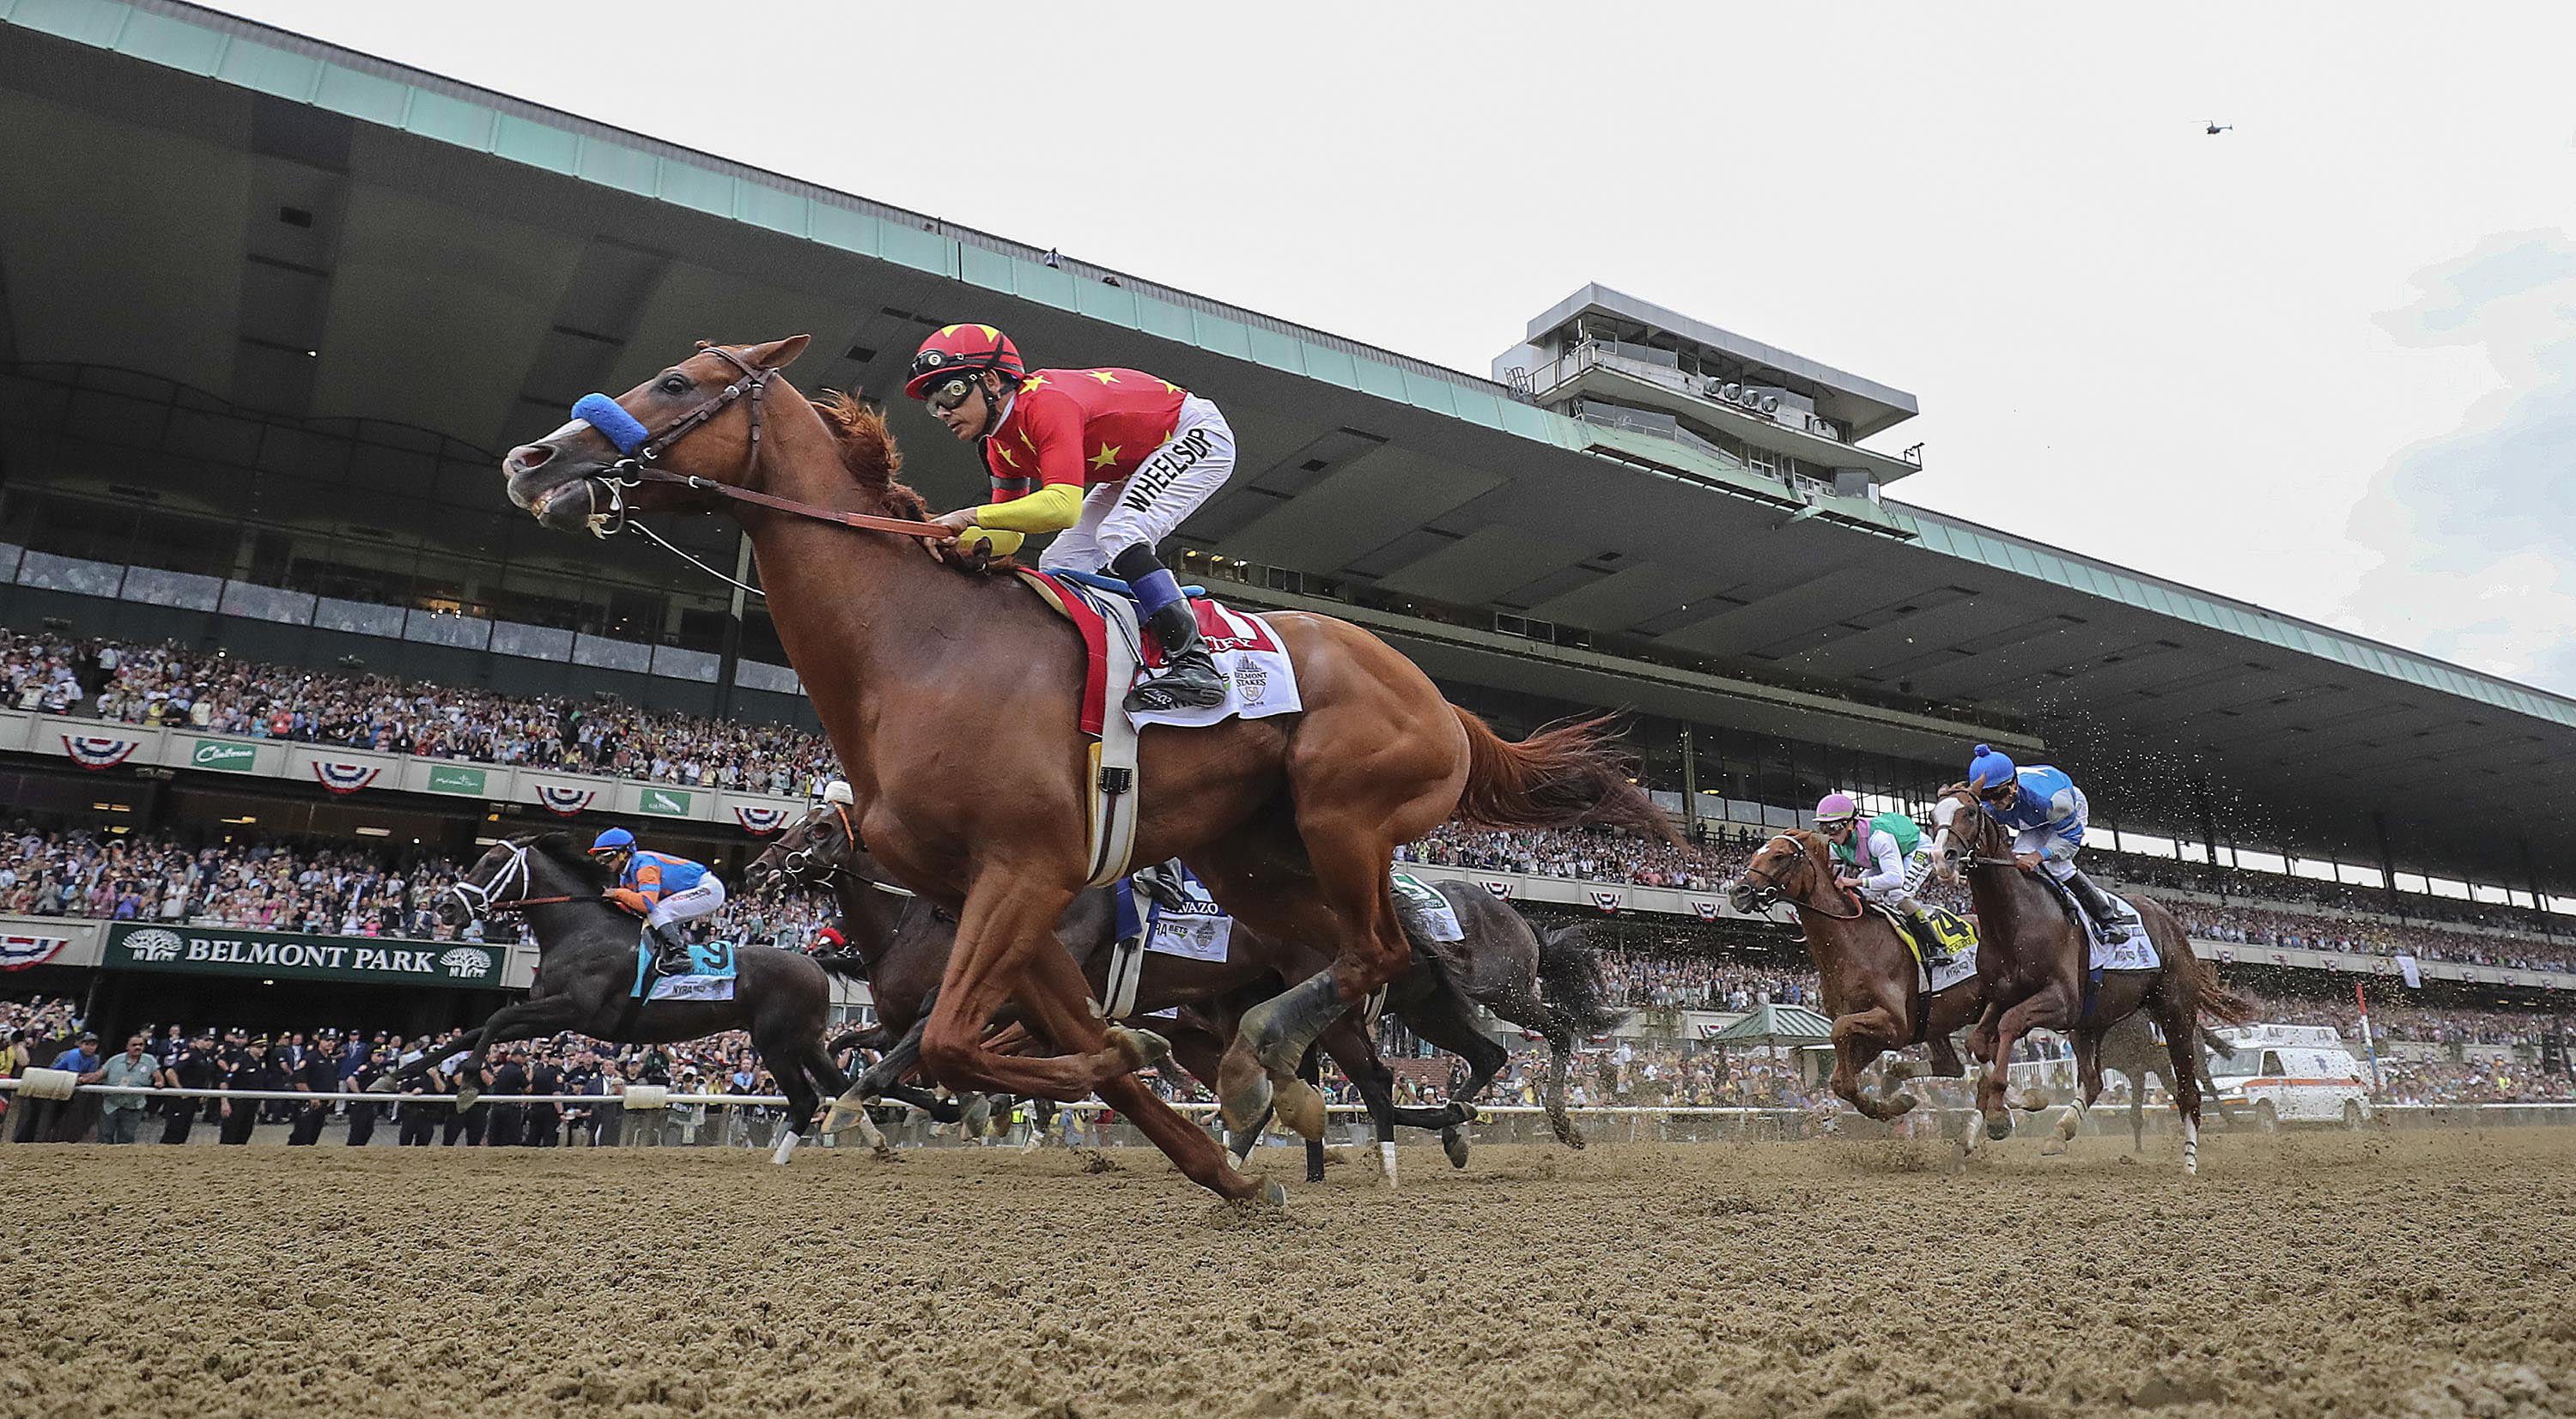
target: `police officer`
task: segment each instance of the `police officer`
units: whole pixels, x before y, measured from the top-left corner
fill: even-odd
[[[525,1145],[535,1147],[550,1147],[560,1145],[562,1130],[562,1115],[560,1106],[548,1103],[527,1105]],[[540,1048],[529,1070],[529,1092],[540,1097],[566,1093],[564,1069],[556,1062],[553,1048]]]
[[[201,1030],[192,1041],[165,1057],[157,1082],[164,1088],[212,1089],[220,1078],[212,1037]],[[193,1097],[168,1100],[161,1143],[182,1145],[188,1141],[201,1108],[209,1107],[212,1101]]]
[[[494,1067],[487,1072],[491,1094],[505,1098],[523,1095],[528,1092],[529,1077],[519,1047],[503,1046]],[[526,1106],[506,1103],[492,1105],[485,1145],[495,1147],[519,1147],[523,1141],[526,1119]]]
[[[219,1087],[227,1092],[256,1091],[283,1091],[289,1086],[286,1072],[271,1056],[271,1043],[267,1036],[261,1035],[248,1040],[242,1063],[231,1071]],[[223,1102],[223,1124],[219,1142],[229,1145],[247,1144],[260,1117],[262,1101],[254,1099],[228,1099]]]
[[[399,1087],[404,1100],[397,1108],[398,1145],[406,1147],[427,1147],[432,1141],[439,1115],[445,1111],[435,1101],[438,1091],[438,1076],[433,1067],[404,1079]]]
[[[317,1046],[303,1050],[301,1065],[292,1072],[293,1088],[300,1093],[325,1096],[339,1090],[339,1063],[335,1049]],[[288,1146],[311,1146],[316,1145],[331,1109],[331,1100],[317,1097],[308,1102],[299,1102]]]
[[[344,1079],[344,1090],[379,1095],[392,1093],[390,1070],[394,1067],[391,1052],[380,1043],[357,1063],[356,1069]],[[348,1113],[349,1123],[347,1142],[351,1147],[363,1147],[369,1143],[384,1105],[369,1100],[350,1104]]]

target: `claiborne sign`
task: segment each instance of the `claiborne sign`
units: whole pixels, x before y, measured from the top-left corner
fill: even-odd
[[[109,927],[101,963],[106,968],[466,988],[499,988],[504,951],[479,944],[314,935],[225,928],[124,923]]]
[[[198,738],[189,741],[188,766],[192,768],[240,773],[254,772],[256,763],[256,745],[224,740]]]

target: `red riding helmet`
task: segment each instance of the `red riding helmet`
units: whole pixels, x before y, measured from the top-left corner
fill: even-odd
[[[994,326],[970,323],[945,326],[924,340],[913,359],[903,392],[917,400],[925,399],[933,385],[947,377],[991,370],[1015,381],[1025,377],[1026,367],[1014,343]]]

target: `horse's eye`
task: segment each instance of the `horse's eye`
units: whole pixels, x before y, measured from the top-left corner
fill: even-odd
[[[668,394],[677,395],[688,393],[690,382],[686,377],[676,374],[664,378],[660,383],[661,391]]]

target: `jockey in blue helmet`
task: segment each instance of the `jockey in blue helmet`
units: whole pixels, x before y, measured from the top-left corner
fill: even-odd
[[[2000,825],[2016,834],[2013,853],[2024,870],[2042,871],[2071,890],[2105,939],[2117,940],[2139,920],[2075,868],[2075,859],[2083,844],[2088,808],[2084,794],[2061,769],[2046,764],[2019,769],[2008,757],[1986,745],[1978,745],[1966,781]]]
[[[667,854],[639,849],[635,836],[624,828],[609,828],[598,835],[588,853],[617,874],[618,887],[643,899],[647,924],[656,949],[654,968],[659,975],[684,973],[689,964],[689,944],[677,924],[709,915],[723,905],[726,895],[723,883],[704,864]]]

